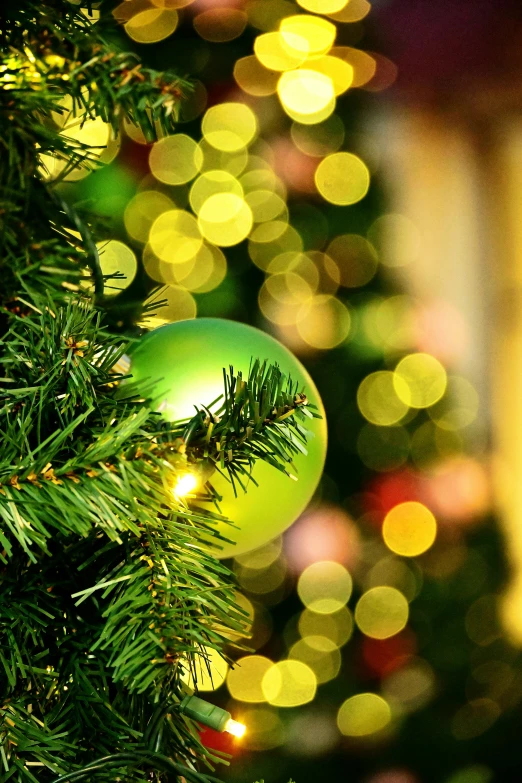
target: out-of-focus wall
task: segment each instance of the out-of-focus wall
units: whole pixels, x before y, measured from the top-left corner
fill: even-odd
[[[505,536],[507,556],[511,566],[511,580],[501,604],[507,633],[522,646],[522,103],[520,47],[522,36],[522,7],[510,0],[449,3],[426,4],[397,0],[382,5],[378,30],[388,42],[388,53],[399,66],[399,79],[387,110],[379,106],[379,116],[371,125],[380,153],[383,178],[388,184],[391,209],[411,219],[420,234],[419,254],[414,262],[393,271],[407,291],[433,312],[433,329],[440,335],[440,350],[446,349],[445,363],[471,381],[481,396],[482,414],[475,433],[477,450],[488,449],[496,510]]]

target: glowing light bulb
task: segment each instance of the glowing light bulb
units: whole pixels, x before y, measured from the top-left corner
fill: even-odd
[[[229,719],[226,724],[224,730],[235,737],[239,738],[243,737],[246,731],[246,726],[235,720]]]
[[[191,473],[186,473],[178,478],[176,485],[173,489],[174,495],[178,498],[185,497],[195,489],[198,483],[197,479],[195,475]]]

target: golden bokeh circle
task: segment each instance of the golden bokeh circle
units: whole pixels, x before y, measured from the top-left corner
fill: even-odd
[[[317,679],[312,669],[303,662],[296,660],[283,660],[271,666],[263,676],[262,689],[267,702],[273,706],[282,707],[293,707],[302,705],[312,701],[315,696],[317,688]]]
[[[227,687],[232,697],[236,700],[251,703],[261,703],[267,700],[262,688],[262,683],[264,676],[273,666],[272,661],[264,656],[252,655],[248,655],[239,659],[236,663],[235,667],[229,670],[227,677]]]
[[[343,608],[349,600],[352,590],[353,584],[351,576],[345,567],[334,561],[319,561],[308,566],[300,575],[297,586],[297,592],[303,604],[310,610],[320,614],[333,614]]]
[[[355,610],[355,621],[360,630],[367,636],[376,639],[385,639],[395,635],[404,629],[407,623],[409,614],[409,608],[407,600],[401,592],[395,588],[387,586],[378,586],[368,590],[360,597]]]
[[[153,145],[149,157],[149,166],[154,177],[159,181],[169,185],[180,185],[191,181],[199,172],[203,164],[203,155],[197,143],[191,138],[184,134],[175,134],[161,139]]]
[[[362,693],[351,697],[342,704],[337,714],[337,725],[343,735],[355,737],[360,737],[373,734],[385,728],[391,722],[391,710],[389,704],[381,697],[373,693]]]
[[[415,557],[427,551],[434,543],[437,533],[437,522],[432,512],[422,503],[415,501],[407,501],[396,505],[386,515],[382,528],[382,536],[388,548],[394,553],[408,557]]]
[[[368,168],[362,160],[356,154],[345,152],[336,152],[323,159],[317,168],[315,174],[315,183],[318,191],[326,201],[338,205],[350,205],[358,202],[365,196],[368,191],[370,183],[370,176]]]

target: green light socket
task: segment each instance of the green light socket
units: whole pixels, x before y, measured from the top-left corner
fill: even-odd
[[[223,732],[227,723],[231,718],[231,714],[221,708],[195,696],[186,696],[180,704],[180,711],[189,717],[219,732]]]

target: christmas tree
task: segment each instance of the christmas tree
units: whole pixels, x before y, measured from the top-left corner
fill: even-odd
[[[195,721],[240,732],[228,713],[190,696],[211,649],[220,655],[231,638],[243,633],[247,617],[236,601],[233,574],[214,555],[226,538],[211,475],[219,474],[240,490],[258,460],[289,474],[294,456],[305,449],[306,423],[316,414],[302,390],[275,365],[253,361],[247,378],[229,368],[220,401],[207,400],[190,419],[168,422],[150,408],[148,395],[125,375],[129,341],[107,327],[104,288],[117,284],[119,274],[103,275],[98,248],[104,226],[93,222],[87,210],[64,200],[57,185],[73,172],[94,168],[97,158],[92,144],[77,139],[72,128],[102,119],[117,137],[123,120],[134,125],[150,141],[172,130],[179,104],[191,86],[173,73],[144,68],[136,55],[117,50],[111,42],[111,4],[97,3],[95,8],[58,0],[47,3],[21,2],[4,11],[2,20],[1,109],[1,222],[3,251],[0,266],[1,332],[0,425],[3,446],[0,469],[1,602],[0,677],[4,696],[0,710],[0,779],[14,783],[111,780],[142,781],[216,781],[209,773],[221,756],[202,746]],[[191,478],[201,477],[197,491]]]

